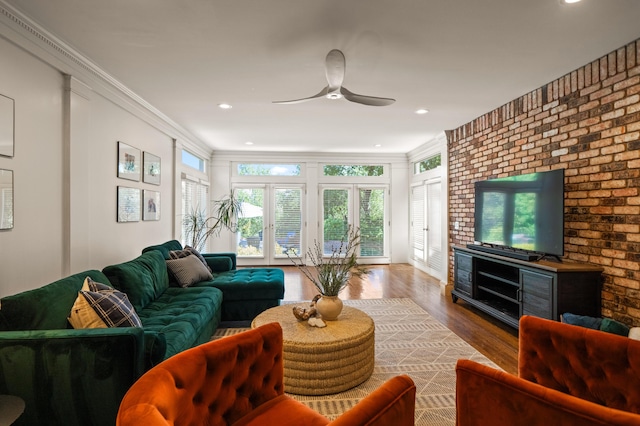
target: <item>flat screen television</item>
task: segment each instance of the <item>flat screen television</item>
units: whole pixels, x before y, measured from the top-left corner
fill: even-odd
[[[482,245],[502,249],[515,249],[530,253],[537,253],[541,256],[547,255],[564,256],[564,169],[552,171],[533,173],[509,177],[479,181],[475,183],[475,220],[474,239]]]

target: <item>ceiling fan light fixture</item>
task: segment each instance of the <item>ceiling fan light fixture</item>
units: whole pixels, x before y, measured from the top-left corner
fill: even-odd
[[[336,99],[340,99],[343,97],[342,94],[338,93],[328,93],[326,96],[327,99],[336,100]]]

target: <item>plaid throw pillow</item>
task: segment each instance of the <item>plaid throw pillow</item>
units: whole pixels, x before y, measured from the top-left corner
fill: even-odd
[[[83,285],[82,290],[78,292],[78,296],[72,308],[68,320],[74,328],[100,328],[123,327],[142,327],[141,322],[133,307],[129,301],[127,295],[110,287],[103,284],[94,282],[88,276]]]

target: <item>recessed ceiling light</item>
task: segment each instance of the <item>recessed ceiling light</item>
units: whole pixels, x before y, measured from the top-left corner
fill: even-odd
[[[577,3],[582,0],[562,0],[563,3],[568,4]]]
[[[218,103],[219,108],[224,109],[230,109],[233,107],[229,104],[223,103],[219,104]]]
[[[246,141],[245,144],[248,145],[252,145],[255,144],[251,141]]]
[[[426,109],[419,109],[415,111],[416,114],[420,114],[420,115],[424,114],[428,114],[426,113],[430,112]]]
[[[381,144],[378,144],[374,145],[374,147],[378,148],[382,146]]]

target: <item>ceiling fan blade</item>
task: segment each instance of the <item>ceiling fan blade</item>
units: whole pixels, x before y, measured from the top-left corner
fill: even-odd
[[[339,49],[333,49],[327,54],[325,68],[326,66],[326,77],[329,84],[329,91],[337,91],[341,86],[344,79],[346,67],[346,62],[344,54]]]
[[[329,92],[329,86],[324,87],[319,93],[313,96],[305,98],[293,100],[283,101],[273,101],[273,103],[280,104],[292,104],[304,102],[317,98],[325,97]]]
[[[349,101],[371,106],[386,106],[391,104],[395,102],[395,99],[378,97],[369,96],[356,94],[348,90],[344,87],[340,87],[340,93]]]

